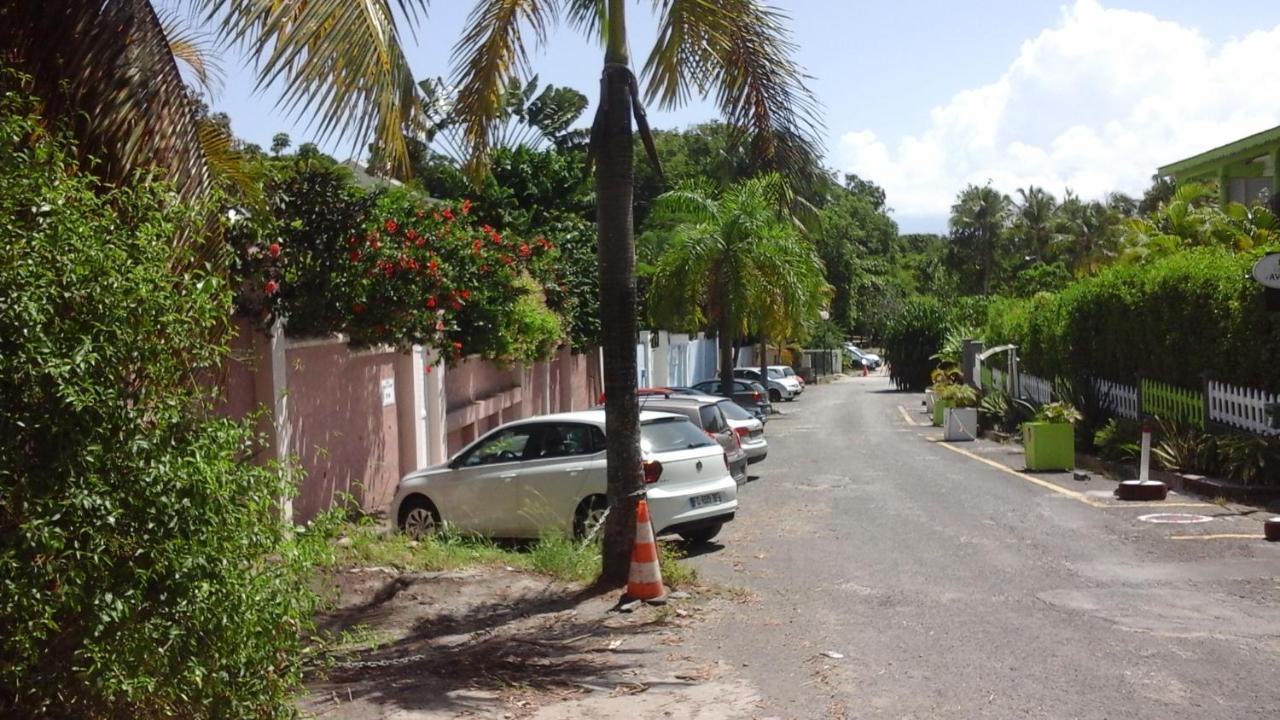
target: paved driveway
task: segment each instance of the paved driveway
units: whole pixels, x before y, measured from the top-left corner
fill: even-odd
[[[1184,718],[1235,720],[1280,711],[1280,546],[1262,543],[1260,519],[1231,509],[1176,496],[1163,508],[1120,506],[1107,498],[1108,482],[1076,483],[1066,476],[1028,476],[1003,468],[1020,466],[1018,449],[982,442],[951,448],[932,441],[939,432],[918,425],[920,395],[895,393],[884,376],[813,386],[768,426],[770,456],[758,469],[763,479],[744,488],[740,518],[724,530],[724,548],[693,559],[705,576],[748,590],[753,598],[694,635],[700,650],[730,662],[760,690],[765,700],[758,717],[819,718]],[[1211,520],[1194,524],[1154,524],[1137,518],[1159,512],[1205,515]]]

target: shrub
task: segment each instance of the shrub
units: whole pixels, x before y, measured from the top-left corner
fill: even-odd
[[[924,390],[930,383],[930,374],[936,365],[931,357],[941,349],[950,325],[948,314],[941,302],[931,297],[917,296],[905,302],[899,312],[889,321],[884,334],[884,343],[885,358],[890,367],[890,376],[897,388],[915,391]]]
[[[1035,422],[1076,424],[1082,420],[1082,415],[1071,403],[1063,401],[1057,401],[1044,404],[1035,411]]]
[[[277,506],[290,490],[279,471],[246,463],[254,449],[245,426],[210,416],[195,376],[216,367],[225,355],[219,338],[231,313],[230,292],[218,275],[193,262],[175,239],[200,227],[167,186],[143,177],[123,188],[107,188],[75,166],[71,146],[41,129],[28,100],[13,92],[0,93],[0,293],[0,659],[0,717],[273,717],[294,715],[291,695],[299,685],[302,642],[316,600],[303,579],[314,544],[291,539]]]
[[[1128,420],[1111,418],[1093,434],[1093,446],[1101,458],[1112,461],[1128,461],[1137,459],[1140,453],[1140,443],[1141,439],[1140,426],[1136,423]]]

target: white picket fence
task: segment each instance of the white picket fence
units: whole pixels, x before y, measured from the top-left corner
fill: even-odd
[[[1140,419],[1139,391],[1137,387],[1126,385],[1095,377],[1090,379],[1093,386],[1093,390],[1101,405],[1118,417],[1136,420]]]
[[[1271,428],[1264,407],[1267,403],[1277,402],[1278,396],[1258,389],[1238,387],[1211,380],[1208,384],[1209,402],[1209,421],[1263,435],[1278,435],[1280,431]]]
[[[1052,383],[1041,378],[1024,373],[1019,373],[1019,386],[1016,393],[1021,397],[1029,399],[1037,404],[1045,404],[1052,401]],[[1008,391],[1008,372],[997,368],[991,368],[992,386]]]

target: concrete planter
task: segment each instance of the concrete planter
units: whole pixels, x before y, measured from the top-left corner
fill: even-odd
[[[932,422],[934,426],[943,426],[944,420],[944,412],[948,407],[948,403],[944,400],[937,398],[934,402],[931,412],[932,412]]]
[[[1023,441],[1025,453],[1026,469],[1036,471],[1065,471],[1074,469],[1074,437],[1073,426],[1069,423],[1028,422],[1023,425]]]
[[[936,395],[932,389],[926,389],[924,394],[926,409],[928,413],[932,414],[934,411],[934,407],[936,399]]]
[[[944,441],[973,441],[978,435],[978,414],[976,408],[969,407],[967,408],[948,408],[945,410]]]

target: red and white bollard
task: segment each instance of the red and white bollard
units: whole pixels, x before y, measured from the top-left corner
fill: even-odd
[[[1142,423],[1142,433],[1139,478],[1135,480],[1121,481],[1115,492],[1118,499],[1132,501],[1159,501],[1167,498],[1168,488],[1164,482],[1150,480],[1150,459],[1152,436],[1151,426],[1147,421]]]

